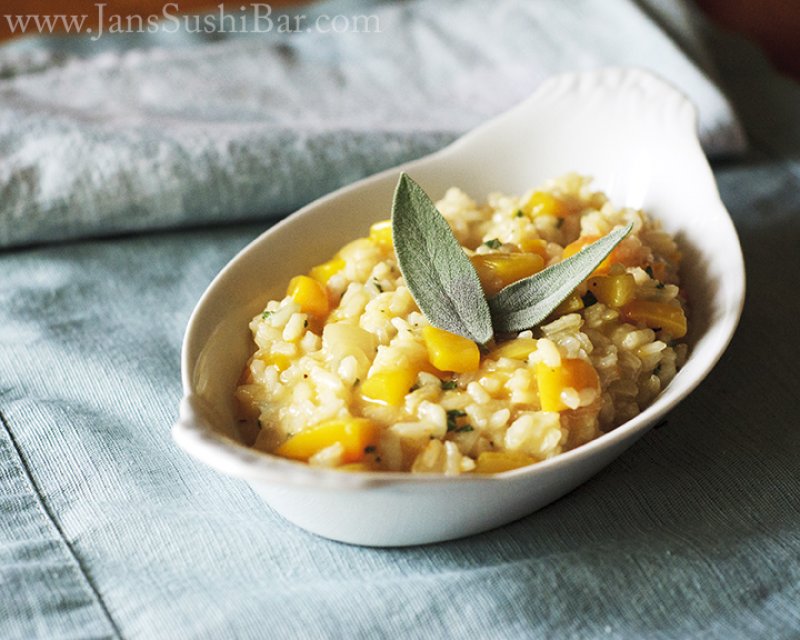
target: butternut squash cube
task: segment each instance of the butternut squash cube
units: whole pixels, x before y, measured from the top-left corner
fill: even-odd
[[[582,298],[577,292],[573,292],[570,296],[565,299],[553,312],[553,317],[559,317],[570,313],[574,313],[584,308],[584,303]]]
[[[423,337],[428,353],[429,362],[440,371],[451,371],[460,373],[477,370],[480,362],[480,352],[476,343],[469,339],[432,326],[426,326],[423,330]]]
[[[378,438],[378,429],[369,419],[352,417],[324,421],[290,437],[274,451],[275,455],[306,462],[316,453],[336,443],[341,443],[344,450],[343,463],[349,463],[358,462],[364,458],[366,448],[376,446]]]
[[[516,338],[503,343],[491,351],[487,357],[494,359],[498,359],[502,357],[519,360],[526,360],[531,353],[536,350],[537,340],[530,338]]]
[[[540,255],[533,253],[489,253],[473,255],[470,259],[477,272],[483,288],[486,295],[491,296],[497,293],[506,286],[516,281],[532,275],[542,270],[544,266],[544,259]]]
[[[370,228],[369,239],[375,244],[384,249],[391,249],[393,245],[391,220],[384,220],[373,224]]]
[[[585,247],[600,239],[600,236],[582,236],[566,246],[563,251],[562,256],[562,261],[576,254]],[[597,266],[592,275],[606,275],[615,261],[614,250]]]
[[[558,217],[563,217],[568,214],[568,209],[563,201],[550,193],[542,191],[538,191],[533,193],[529,200],[523,207],[523,211],[532,217],[543,215],[548,215]]]
[[[674,338],[681,338],[685,336],[687,331],[687,319],[681,306],[665,303],[640,300],[634,300],[621,308],[620,313],[621,317],[627,321],[644,325],[652,329],[662,329],[666,331]]]
[[[302,312],[318,317],[323,317],[327,315],[329,311],[329,302],[326,287],[312,277],[300,275],[291,279],[288,286],[287,293],[300,307]]]
[[[487,451],[482,453],[477,457],[476,466],[474,472],[480,474],[487,474],[498,473],[523,467],[535,463],[536,459],[525,454],[514,452],[501,452]]]
[[[263,360],[267,366],[275,366],[280,373],[284,371],[291,365],[291,358],[285,354],[279,353],[271,353]]]
[[[393,369],[380,371],[368,377],[361,385],[360,392],[365,400],[391,406],[398,406],[402,405],[405,397],[409,392],[417,377],[417,372],[411,369]]]
[[[601,302],[612,308],[619,308],[629,303],[633,299],[636,288],[635,278],[630,274],[626,273],[617,275],[597,276],[590,278],[588,282],[588,290]]]
[[[549,255],[547,251],[547,241],[540,238],[524,238],[519,243],[520,250],[527,253],[533,253],[542,257],[545,262],[549,259]]]
[[[323,284],[326,284],[331,277],[340,271],[345,267],[345,263],[344,259],[337,255],[330,260],[314,267],[310,270],[309,275],[314,279]]]
[[[559,412],[570,408],[562,401],[561,394],[564,389],[572,388],[579,392],[584,389],[591,388],[599,391],[600,387],[598,375],[590,363],[582,359],[562,359],[560,367],[553,368],[542,362],[536,363],[536,377],[541,407],[543,411]]]

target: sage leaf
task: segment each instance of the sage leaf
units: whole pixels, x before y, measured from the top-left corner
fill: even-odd
[[[445,220],[423,189],[406,174],[402,172],[395,191],[392,212],[392,238],[400,270],[417,305],[432,325],[470,339],[481,345],[490,341],[493,335],[491,314],[476,271]]]
[[[522,331],[536,326],[548,317],[597,267],[628,234],[632,228],[632,223],[625,227],[613,231],[567,259],[553,265],[529,277],[510,284],[488,300],[491,312],[494,330],[500,333],[508,333]]]

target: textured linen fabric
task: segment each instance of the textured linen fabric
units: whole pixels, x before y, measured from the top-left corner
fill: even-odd
[[[800,350],[795,320],[800,314],[795,275],[800,271],[800,87],[771,73],[753,49],[712,32],[709,52],[745,126],[752,147],[746,156],[713,165],[723,195],[741,236],[748,272],[748,298],[741,325],[728,352],[704,384],[671,413],[667,425],[650,433],[597,477],[556,503],[511,525],[467,539],[436,545],[393,550],[357,548],[319,539],[281,520],[242,482],[226,478],[192,461],[172,444],[169,432],[180,394],[178,354],[181,336],[191,308],[216,271],[263,228],[263,224],[235,225],[70,243],[0,252],[0,637],[5,638],[443,638],[796,638],[800,633],[800,434],[797,424]]]
[[[0,58],[7,79],[0,81],[0,247],[141,229],[281,215],[341,185],[435,149],[528,96],[542,79],[561,70],[613,65],[648,66],[680,85],[702,107],[700,135],[712,154],[741,151],[744,140],[728,103],[702,70],[632,0],[541,0],[537,2],[462,0],[401,2],[337,2],[303,8],[311,25],[315,15],[375,15],[381,33],[271,32],[184,47],[154,46],[167,40],[166,36],[146,38],[149,48],[108,52],[92,57],[54,55],[52,66],[41,51],[21,56],[32,45],[26,41]],[[14,64],[39,72],[15,74]]]

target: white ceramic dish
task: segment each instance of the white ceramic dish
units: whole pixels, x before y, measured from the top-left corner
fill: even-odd
[[[300,527],[328,538],[361,545],[394,546],[435,542],[478,533],[525,516],[572,490],[617,457],[701,382],[723,353],[737,325],[744,298],[744,266],[738,239],[697,139],[695,109],[683,95],[662,80],[640,69],[608,69],[553,77],[521,105],[469,133],[440,152],[360,181],[315,201],[260,236],[234,258],[213,281],[194,310],[186,332],[182,354],[183,399],[173,433],[176,443],[193,457],[223,473],[243,479],[276,511]],[[405,170],[436,199],[454,184],[480,199],[493,190],[518,194],[543,181],[572,170],[593,176],[615,204],[641,207],[660,219],[677,236],[685,255],[681,276],[691,300],[689,361],[654,403],[633,420],[579,448],[533,466],[488,477],[466,475],[454,478],[396,473],[348,473],[319,469],[253,451],[239,442],[232,393],[252,346],[247,324],[271,297],[281,297],[289,278],[323,260],[352,238],[364,235],[372,222],[387,217],[399,170]]]

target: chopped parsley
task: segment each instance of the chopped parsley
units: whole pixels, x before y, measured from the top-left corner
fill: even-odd
[[[595,295],[591,291],[587,291],[581,298],[585,307],[591,306],[597,303],[598,301]]]
[[[455,429],[456,432],[459,433],[471,432],[474,430],[473,426],[469,424],[466,424],[462,426]]]
[[[456,381],[451,379],[452,380],[442,380],[441,382],[441,386],[442,390],[452,390],[457,388],[457,383]]]
[[[264,310],[261,315],[262,319],[266,319],[269,318],[272,314],[272,312],[265,310]]]
[[[383,293],[384,291],[383,287],[382,286],[376,278],[373,278],[373,283],[380,293]]]
[[[465,417],[467,415],[465,411],[457,409],[447,411],[447,431],[449,432],[458,430],[459,426],[457,422],[459,418]]]
[[[502,243],[496,238],[485,241],[483,244],[488,247],[492,249],[499,249]]]
[[[515,217],[520,218],[524,217],[524,213],[521,209],[517,209],[515,215]]]

